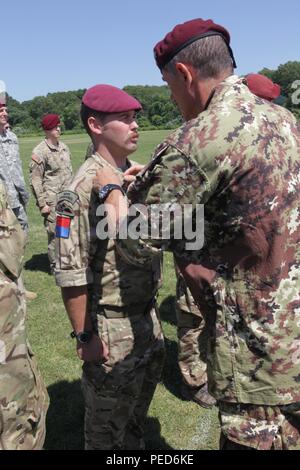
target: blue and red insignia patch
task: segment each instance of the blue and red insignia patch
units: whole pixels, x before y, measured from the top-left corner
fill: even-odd
[[[57,238],[61,238],[68,239],[70,234],[70,232],[71,218],[66,216],[61,215],[57,215],[56,220],[56,228],[55,233]]]

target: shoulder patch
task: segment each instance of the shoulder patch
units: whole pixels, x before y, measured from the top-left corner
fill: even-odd
[[[74,205],[77,201],[79,198],[78,194],[70,190],[66,190],[59,193],[58,193],[57,197],[58,201],[63,200],[67,201],[68,202],[72,205]]]
[[[35,154],[32,154],[31,160],[38,164],[41,164],[43,161],[40,157]]]
[[[65,216],[69,218],[73,218],[74,216],[74,207],[77,202],[79,198],[78,194],[70,190],[66,190],[59,193],[58,192],[57,198],[56,211],[57,215]]]

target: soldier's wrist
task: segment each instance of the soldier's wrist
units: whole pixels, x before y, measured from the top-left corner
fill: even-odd
[[[72,339],[73,338],[76,338],[79,343],[82,344],[88,344],[91,340],[93,336],[93,331],[89,330],[83,330],[78,332],[72,331],[70,335]]]

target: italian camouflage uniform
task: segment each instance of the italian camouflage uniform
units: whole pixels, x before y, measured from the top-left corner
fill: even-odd
[[[88,313],[91,318],[94,330],[108,346],[109,358],[105,363],[85,362],[83,366],[82,386],[85,402],[85,448],[102,450],[117,449],[144,449],[143,426],[147,412],[162,370],[164,352],[162,331],[155,304],[155,298],[160,280],[160,257],[154,259],[147,268],[135,266],[124,261],[116,249],[114,241],[96,237],[102,219],[96,212],[99,205],[98,196],[92,192],[92,183],[97,170],[111,166],[97,153],[85,161],[74,178],[68,190],[60,194],[57,206],[57,216],[71,218],[69,238],[57,238],[57,258],[55,274],[57,285],[63,288],[74,286],[88,285]]]
[[[29,194],[26,188],[19,151],[18,138],[12,131],[8,130],[3,133],[0,133],[0,178],[5,184],[7,190],[9,203],[23,229],[27,234],[28,228],[28,221],[26,212],[26,208],[29,198]]]
[[[175,220],[171,224],[171,239],[118,240],[120,247],[133,262],[143,255],[145,265],[153,247],[171,249],[178,258],[183,257],[185,261],[198,264],[201,275],[198,291],[193,292],[206,319],[210,322],[207,367],[209,390],[219,403],[222,437],[232,443],[258,449],[283,448],[300,448],[300,250],[300,133],[295,118],[286,109],[265,101],[251,94],[243,80],[235,76],[230,76],[217,86],[212,94],[205,110],[196,118],[187,122],[169,136],[157,150],[154,159],[139,177],[131,189],[130,198],[133,203],[163,204],[171,209],[174,204],[190,204],[193,209],[192,217],[196,218],[196,203],[204,204],[205,217],[203,249],[186,250],[186,239],[174,240]]]
[[[30,185],[40,211],[47,205],[52,209],[49,214],[44,216],[44,223],[48,237],[48,255],[51,271],[53,271],[55,266],[55,213],[56,197],[57,193],[61,191],[68,186],[72,179],[72,169],[70,152],[66,144],[59,142],[58,146],[53,145],[44,140],[39,145],[34,148],[29,168],[30,172]]]
[[[0,391],[0,450],[25,450],[42,449],[45,437],[45,419],[48,406],[48,395],[36,364],[35,358],[27,340],[25,325],[25,315],[26,307],[23,286],[21,280],[21,274],[24,250],[25,236],[16,218],[8,204],[6,191],[4,185],[0,182],[0,380],[1,384]]]

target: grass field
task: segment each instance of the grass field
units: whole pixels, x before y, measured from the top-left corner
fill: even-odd
[[[26,289],[37,292],[38,296],[36,300],[28,302],[27,321],[29,337],[49,392],[51,402],[47,419],[46,449],[83,449],[83,405],[80,388],[81,364],[75,353],[75,345],[69,335],[71,328],[61,299],[60,290],[56,287],[53,277],[48,273],[47,242],[43,224],[32,196],[29,209],[30,236],[26,251],[26,258],[24,274]],[[148,448],[157,450],[164,449],[216,449],[218,445],[217,409],[207,411],[192,402],[183,401],[180,396],[180,376],[177,364],[177,349],[174,305],[175,279],[171,255],[166,255],[164,263],[164,285],[160,292],[159,301],[165,336],[167,353],[162,381],[158,386],[152,403],[146,425],[146,439]],[[131,158],[142,163],[148,161],[156,145],[167,135],[168,131],[149,131],[141,133],[139,149]],[[83,160],[89,139],[86,135],[71,135],[61,139],[70,147],[73,159],[73,169],[77,169]],[[25,177],[28,184],[28,167],[33,147],[42,139],[33,137],[19,139]]]

